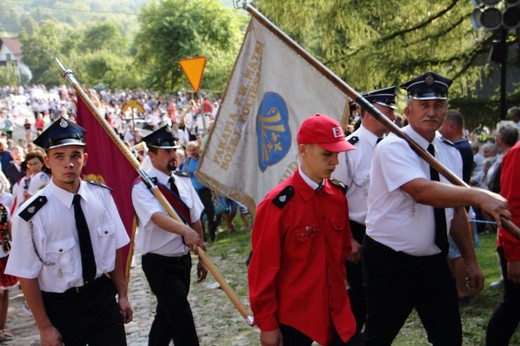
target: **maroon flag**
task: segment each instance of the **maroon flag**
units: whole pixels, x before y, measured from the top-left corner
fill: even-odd
[[[133,244],[133,226],[134,212],[131,197],[131,185],[137,174],[131,163],[127,159],[98,121],[81,97],[77,97],[76,107],[77,123],[87,131],[85,136],[86,146],[85,151],[91,154],[88,159],[86,165],[83,169],[83,178],[87,178],[87,180],[95,180],[107,185],[113,190],[112,193],[120,215],[126,230],[131,240],[130,244]],[[126,245],[121,251],[125,273],[128,275],[128,266],[131,259],[130,245]]]

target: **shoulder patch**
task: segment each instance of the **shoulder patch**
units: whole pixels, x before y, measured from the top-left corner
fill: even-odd
[[[188,173],[184,171],[182,171],[176,170],[175,172],[174,170],[174,175],[181,177],[189,177]]]
[[[295,192],[294,187],[290,185],[287,185],[272,201],[272,203],[280,209],[282,209],[289,201],[293,196]]]
[[[111,191],[113,190],[109,187],[99,182],[92,180],[87,180],[87,184],[88,183],[92,185],[105,188]]]
[[[42,207],[47,203],[47,199],[46,196],[40,196],[36,198],[28,205],[28,206],[21,211],[19,212],[19,216],[23,219],[28,222],[38,211]]]
[[[359,141],[359,137],[355,136],[353,136],[347,140],[350,144],[354,145]]]
[[[453,142],[443,137],[441,137],[441,141],[446,144],[451,146],[455,146]]]
[[[346,194],[347,190],[347,186],[342,182],[338,180],[333,178],[329,178],[329,182],[334,185],[342,189],[344,194]]]

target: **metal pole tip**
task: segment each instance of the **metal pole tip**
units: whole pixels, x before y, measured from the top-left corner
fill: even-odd
[[[247,0],[233,0],[234,6],[234,7],[238,9],[239,8],[245,9],[243,8],[245,8],[247,4]]]
[[[247,316],[247,322],[249,326],[253,326],[254,324],[254,320],[253,316],[249,316],[251,315]]]

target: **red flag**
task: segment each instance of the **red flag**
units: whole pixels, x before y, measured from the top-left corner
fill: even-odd
[[[131,197],[131,185],[137,174],[131,163],[127,159],[98,121],[81,97],[77,97],[76,107],[77,123],[86,130],[85,140],[86,142],[85,152],[90,153],[87,163],[82,172],[84,177],[88,175],[94,175],[101,179],[91,179],[91,177],[87,180],[97,180],[104,183],[112,189],[112,193],[120,215],[126,230],[131,240],[130,244],[121,249],[121,253],[125,272],[128,275],[127,265],[131,258],[130,246],[133,242],[133,226],[134,212]]]

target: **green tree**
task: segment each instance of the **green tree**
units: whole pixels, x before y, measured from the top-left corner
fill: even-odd
[[[33,75],[32,83],[51,85],[57,85],[62,83],[61,72],[54,58],[58,57],[62,59],[67,56],[69,51],[74,48],[77,41],[77,35],[67,26],[59,24],[52,20],[45,20],[41,25],[34,29],[33,35],[29,35],[25,30],[20,33],[20,39],[23,45],[23,55],[24,63],[30,68]]]
[[[18,29],[21,21],[20,17],[23,12],[21,7],[13,3],[11,4],[6,4],[0,3],[0,29],[8,33],[14,33],[18,32]]]
[[[103,83],[111,88],[128,88],[132,89],[140,87],[141,79],[135,70],[132,58],[128,56],[120,55],[106,49],[85,53],[78,51],[71,55],[69,59],[75,63],[74,70],[76,78],[80,81],[82,85],[91,87],[97,84]]]
[[[12,62],[8,62],[6,65],[0,66],[0,85],[15,86],[19,85],[19,78],[17,72],[16,65]]]
[[[120,87],[125,88],[138,86],[140,79],[134,71],[133,62],[129,54],[126,41],[117,27],[112,23],[91,23],[85,27],[83,31],[73,29],[66,25],[61,25],[51,20],[46,20],[40,26],[32,27],[33,32],[30,36],[24,29],[20,36],[23,46],[24,61],[33,73],[33,83],[40,83],[50,86],[62,83],[61,71],[55,60],[57,56],[66,66],[74,71],[77,78],[86,86],[92,86],[103,82],[110,87]]]
[[[260,9],[277,24],[313,53],[331,69],[361,90],[365,90],[397,83],[430,68],[454,77],[465,71],[471,58],[479,49],[479,45],[474,45],[478,34],[470,27],[468,17],[473,9],[469,1],[455,0],[443,0],[432,2],[409,2],[396,0],[374,1],[349,0],[343,1],[309,1],[298,5],[298,1],[290,0],[284,1],[282,11],[277,1],[262,0]]]
[[[481,111],[483,103],[497,98],[496,90],[488,87],[497,74],[498,64],[490,63],[487,58],[494,36],[490,33],[472,29],[469,17],[474,8],[468,0],[413,1],[391,0],[330,0],[326,1],[314,0],[305,1],[289,0],[282,1],[258,0],[258,7],[263,14],[303,46],[319,60],[357,90],[363,91],[400,83],[425,71],[432,70],[450,77],[455,81],[450,89],[451,102],[461,108],[468,107],[468,102],[475,102],[481,105],[470,109],[465,113],[486,115],[498,113],[491,106],[486,113]],[[516,92],[508,90],[519,101],[519,85]]]
[[[179,64],[179,60],[190,57],[201,56],[207,56],[207,65],[202,84],[202,89],[211,89],[222,90],[229,74],[243,37],[240,29],[244,22],[242,13],[234,9],[224,8],[218,0],[166,0],[159,3],[152,2],[142,7],[139,17],[141,28],[136,37],[136,61],[145,80],[145,87],[160,91],[169,91],[176,90],[184,81],[182,71]]]
[[[108,50],[119,54],[124,53],[127,49],[127,44],[120,30],[115,23],[109,22],[104,23],[96,23],[92,24],[85,29],[82,35],[81,42],[78,48],[84,52],[93,52],[101,50]]]

